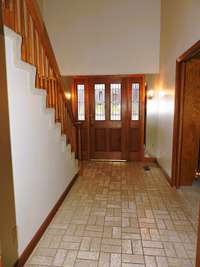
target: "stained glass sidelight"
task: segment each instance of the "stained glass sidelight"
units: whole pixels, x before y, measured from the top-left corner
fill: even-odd
[[[105,120],[105,84],[95,84],[94,88],[95,92],[95,120]]]
[[[139,120],[140,104],[140,84],[138,83],[132,83],[132,112],[131,119],[134,120]]]
[[[77,92],[78,108],[78,120],[83,121],[81,120],[85,120],[85,88],[84,84],[81,84],[77,85]]]
[[[117,84],[111,84],[110,87],[110,119],[113,120],[121,120],[121,84],[119,83]]]

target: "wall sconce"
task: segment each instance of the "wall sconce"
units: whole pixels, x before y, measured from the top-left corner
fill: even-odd
[[[65,92],[65,96],[67,100],[70,100],[71,98],[71,93],[69,92]]]
[[[166,96],[167,94],[167,92],[163,90],[159,91],[159,96],[162,97]]]
[[[147,93],[147,99],[149,100],[153,99],[154,95],[154,90],[149,90]]]

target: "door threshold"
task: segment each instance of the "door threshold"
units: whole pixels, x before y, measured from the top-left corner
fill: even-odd
[[[127,160],[113,159],[89,159],[92,161],[106,162],[127,162]]]

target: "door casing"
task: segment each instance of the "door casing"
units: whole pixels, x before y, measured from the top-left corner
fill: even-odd
[[[176,60],[176,77],[175,94],[175,98],[174,121],[173,140],[172,163],[172,186],[174,186],[177,188],[181,186],[182,184],[180,172],[181,166],[181,152],[183,140],[182,138],[183,130],[183,120],[184,98],[184,85],[185,77],[186,63],[190,60],[196,57],[200,52],[200,40],[196,43]]]

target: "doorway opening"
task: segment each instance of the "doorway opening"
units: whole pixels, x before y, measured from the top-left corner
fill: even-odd
[[[129,75],[123,76],[87,76],[74,77],[72,93],[72,104],[74,113],[76,117],[77,121],[81,122],[82,152],[82,158],[85,160],[91,159],[112,160],[127,160],[140,161],[144,159],[144,101],[145,97],[144,88],[144,75]]]
[[[176,66],[176,79],[175,102],[174,132],[173,147],[173,160],[172,173],[173,183],[177,188],[181,186],[191,186],[196,178],[199,178],[198,172],[199,174],[200,150],[200,41],[178,58]]]

